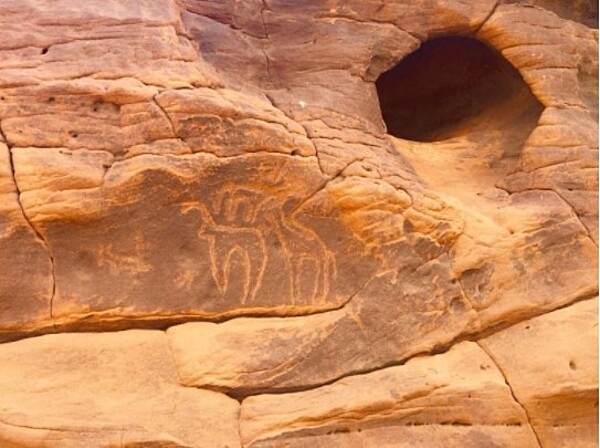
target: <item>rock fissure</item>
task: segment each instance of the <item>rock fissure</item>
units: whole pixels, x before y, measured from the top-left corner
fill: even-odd
[[[597,285],[593,285],[589,288],[592,292],[587,292],[573,297],[565,303],[550,309],[546,309],[539,311],[531,311],[522,314],[516,319],[512,321],[502,321],[494,325],[490,325],[475,332],[468,332],[460,336],[454,343],[464,341],[468,341],[477,342],[477,341],[491,336],[497,334],[514,326],[538,317],[568,308],[573,305],[583,302],[596,299],[598,296],[598,292]]]
[[[319,151],[312,138],[311,138],[307,128],[302,122],[298,121],[292,116],[285,112],[282,108],[278,107],[275,100],[273,96],[267,92],[265,92],[265,96],[273,107],[278,110],[283,114],[289,119],[301,126],[304,130],[305,136],[308,140],[314,149],[317,162],[320,171],[322,175],[326,175],[321,164],[321,159],[319,156]],[[265,54],[265,58],[269,59]]]
[[[353,124],[349,122],[347,127],[340,126],[336,123],[329,123],[325,121],[328,118],[322,116],[309,119],[310,120],[303,120],[302,125],[307,127],[311,125],[316,124],[329,130],[340,131],[344,133],[351,131],[355,131],[364,134],[368,137],[373,137],[374,139],[378,139],[382,141],[382,145],[369,144],[361,140],[357,139],[356,143],[363,143],[368,146],[377,147],[381,149],[381,146],[385,145],[386,135],[380,131],[376,131],[366,126],[359,127],[351,125]],[[336,111],[332,109],[327,109],[319,108],[330,113],[336,113]],[[332,137],[330,138],[336,138],[342,140],[343,134],[342,136]],[[313,138],[321,138],[314,135],[310,136]],[[354,141],[350,141],[349,143],[354,143]]]
[[[544,23],[540,23],[538,22],[533,25],[533,28],[537,27],[551,31],[558,31],[562,30],[562,26],[552,26]],[[519,25],[524,25],[532,28],[532,24],[529,22],[518,20],[514,20],[513,23]],[[533,8],[539,8],[538,6],[532,5]],[[540,11],[544,11],[541,9],[540,7]]]
[[[170,126],[172,133],[172,137],[175,138],[179,138],[177,134],[177,133],[174,122],[170,116],[161,104],[156,99],[158,95],[162,93],[163,92],[159,92],[152,97],[152,102],[156,105],[163,115],[164,117],[168,122]]]
[[[312,193],[307,197],[300,201],[293,209],[292,214],[296,212],[307,203],[313,199],[317,195],[322,192],[333,182],[341,178],[342,169],[339,173],[322,182],[321,185],[316,188],[313,193]],[[344,168],[346,168],[352,164],[350,163]],[[318,161],[318,156],[317,159]]]
[[[368,20],[360,20],[359,18],[346,15],[335,14],[325,13],[314,16],[314,20],[325,20],[329,21],[334,20],[345,20],[356,23],[360,24],[382,26],[390,26],[394,28],[404,34],[409,38],[422,42],[423,40],[423,36],[419,36],[418,34],[408,31],[400,27],[397,23],[390,21],[382,21],[372,18]]]
[[[149,153],[141,153],[121,158],[115,158],[114,162],[110,165],[109,169],[112,169],[116,166],[125,164],[132,160],[145,157],[160,159],[163,158],[179,158],[183,159],[195,156],[196,155],[200,155],[212,158],[216,160],[219,159],[225,160],[236,159],[241,159],[258,156],[271,155],[279,157],[285,157],[307,159],[316,158],[316,156],[284,153],[282,152],[256,151],[232,155],[218,155],[212,152],[202,151],[198,151],[191,153],[178,154],[174,153],[158,154],[147,152]],[[180,140],[185,141],[185,138]]]
[[[497,361],[491,353],[491,352],[484,347],[483,344],[478,343],[478,346],[486,353],[489,358],[494,364],[499,372],[501,373],[513,399],[517,405],[521,408],[527,420],[529,426],[531,430],[534,435],[537,442],[538,448],[543,448],[540,437],[536,428],[532,423],[528,412],[526,408],[519,400],[515,394],[514,390],[509,381],[501,365]]]
[[[250,31],[234,24],[227,20],[221,17],[215,16],[204,16],[198,12],[187,10],[186,9],[186,13],[195,16],[210,20],[221,25],[225,26],[235,33],[240,33],[249,38],[253,40],[255,39],[260,41],[260,40],[269,39],[264,30],[263,33],[258,33],[254,34]],[[192,39],[192,36],[187,36],[188,38]]]
[[[73,323],[65,323],[55,322],[53,329],[65,332],[75,332],[71,327],[77,327],[81,326],[80,320],[92,321],[96,318],[95,324],[101,327],[96,329],[91,328],[86,330],[92,332],[108,332],[121,331],[125,329],[140,329],[165,330],[173,326],[193,322],[222,324],[239,318],[266,319],[274,318],[281,319],[314,316],[340,311],[347,307],[351,302],[374,278],[368,278],[361,286],[338,305],[325,308],[314,311],[297,313],[282,311],[265,312],[239,311],[226,313],[222,315],[213,317],[188,314],[159,316],[145,315],[132,316],[128,319],[103,318],[102,311],[94,313],[88,313],[77,316]],[[41,330],[32,335],[25,335],[11,340],[20,340],[47,333]],[[111,329],[102,328],[102,324],[106,324]],[[121,326],[119,320],[124,320]],[[114,310],[103,310],[109,312]]]
[[[271,68],[271,62],[265,47],[266,43],[265,41],[270,39],[265,19],[264,12],[269,9],[265,0],[261,0],[260,18],[264,34],[264,39],[260,41],[259,46],[260,51],[264,57],[265,63],[265,69],[268,80],[272,88],[276,89],[277,87],[274,81]],[[269,99],[274,106],[273,102],[270,97]]]
[[[550,191],[552,192],[569,207],[574,215],[578,220],[586,232],[588,237],[594,245],[598,246],[598,242],[595,241],[590,232],[589,228],[581,218],[581,216],[575,209],[571,203],[559,193],[553,189],[544,190],[546,189],[536,189],[542,191]]]
[[[48,255],[50,261],[52,282],[51,294],[49,304],[49,317],[53,318],[53,303],[56,292],[56,283],[55,262],[53,254],[47,241],[39,230],[34,225],[29,218],[21,201],[21,191],[18,184],[16,176],[16,170],[14,161],[13,148],[2,128],[2,124],[0,121],[0,134],[6,143],[8,150],[8,159],[13,183],[15,190],[17,202],[24,220],[28,226],[34,233],[44,248]]]
[[[481,328],[481,323],[479,320],[479,314],[477,309],[475,308],[473,300],[468,296],[466,292],[462,281],[460,276],[456,277],[456,281],[460,289],[461,293],[461,294],[464,299],[469,305],[471,308],[476,314],[478,321],[478,325],[477,323],[478,328]]]
[[[318,389],[322,387],[331,385],[347,378],[374,373],[388,368],[402,366],[412,359],[429,356],[438,355],[446,353],[458,344],[465,342],[472,342],[476,343],[480,340],[501,332],[521,323],[537,318],[543,315],[564,309],[583,301],[596,299],[598,295],[598,291],[591,293],[587,293],[577,297],[568,303],[556,308],[536,313],[531,313],[524,315],[513,321],[486,328],[482,328],[475,332],[467,332],[459,334],[450,341],[446,343],[435,346],[430,350],[420,351],[403,358],[390,362],[381,364],[374,368],[360,369],[347,372],[330,380],[305,386],[285,387],[273,389],[257,391],[232,391],[225,393],[229,396],[234,397],[242,403],[246,398],[267,393],[271,395],[283,395],[292,393],[309,391]],[[349,299],[340,309],[347,307],[350,303]],[[379,339],[384,339],[386,335],[382,335]],[[359,290],[351,299],[360,292]],[[368,281],[363,288],[368,284]]]
[[[243,403],[239,400],[238,399],[239,405],[237,415],[237,433],[239,440],[239,447],[244,448],[244,446],[242,434],[242,409],[241,404]]]
[[[126,37],[125,29],[123,35],[114,34],[90,36],[78,39],[74,38],[54,41],[50,44],[46,45],[26,45],[10,47],[8,46],[3,46],[0,51],[13,51],[34,48],[39,49],[41,55],[46,55],[53,46],[68,44],[76,42],[89,42],[122,39]],[[160,23],[154,24],[142,22],[122,22],[110,24],[108,23],[102,24],[102,27],[110,28],[129,27],[137,25],[143,25],[143,27],[148,29],[159,28],[175,28],[175,23]]]
[[[543,42],[516,42],[518,43],[507,44],[503,45],[497,50],[502,51],[518,48],[522,48],[524,47],[526,48],[530,47],[539,48],[544,48],[548,46],[550,44]]]
[[[581,103],[575,103],[567,101],[561,101],[560,104],[555,105],[557,109],[577,109],[581,111],[583,111],[590,112],[590,111],[589,107]],[[560,145],[565,148],[571,147],[568,145]],[[592,147],[589,149],[598,149],[598,147]],[[573,147],[578,146],[585,146],[583,145],[573,145]]]
[[[516,193],[530,192],[539,191],[545,191],[553,193],[569,208],[577,220],[578,220],[586,234],[586,237],[598,248],[598,244],[591,235],[589,227],[582,221],[581,216],[575,209],[571,203],[567,200],[559,193],[555,189],[551,188],[527,188],[513,191],[508,189],[500,184],[497,184],[495,187],[506,192],[508,195],[512,195]]]
[[[44,426],[36,426],[20,424],[12,423],[6,421],[2,419],[0,419],[0,425],[4,425],[9,426],[16,428],[28,429],[33,430],[42,430],[46,431],[65,432],[69,431],[68,429],[48,427]]]
[[[267,4],[267,0],[261,0],[261,4],[260,15],[263,32],[264,38],[269,40],[270,36],[267,27],[264,15],[266,10],[267,11],[271,11],[270,10]],[[267,59],[267,64],[268,62],[268,57]]]
[[[533,71],[554,70],[558,70],[577,71],[577,68],[570,65],[566,65],[562,66],[558,65],[544,65],[542,66],[526,66],[522,67],[523,72],[524,71]],[[568,105],[569,105],[568,101],[561,104]],[[580,105],[578,106],[582,107],[584,106]]]
[[[471,33],[475,36],[476,36],[487,23],[491,20],[493,15],[495,14],[497,9],[499,5],[499,1],[497,0],[494,3],[494,4],[489,12],[478,27]]]
[[[368,150],[374,149],[379,150],[383,150],[385,144],[383,142],[380,144],[370,143],[363,141],[359,139],[351,140],[353,139],[346,139],[342,136],[330,136],[320,135],[318,136],[312,136],[313,141],[317,141],[321,140],[326,141],[336,141],[342,143],[359,145],[364,147]]]

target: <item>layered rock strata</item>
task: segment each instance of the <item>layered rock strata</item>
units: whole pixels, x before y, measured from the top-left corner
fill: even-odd
[[[0,341],[0,446],[438,446],[443,439],[450,446],[591,446],[597,440],[598,148],[598,16],[590,1],[567,8],[560,1],[316,1],[252,0],[248,1],[160,0],[126,1],[7,0],[0,4]]]

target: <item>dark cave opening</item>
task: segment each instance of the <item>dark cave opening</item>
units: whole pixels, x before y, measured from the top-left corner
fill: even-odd
[[[506,105],[514,101],[514,115],[521,114],[524,109],[530,109],[539,115],[541,106],[517,70],[496,50],[473,38],[455,36],[436,38],[426,42],[419,48],[377,79],[376,86],[382,114],[389,134],[402,139],[425,142],[438,141],[474,130],[479,125],[478,117],[486,117],[484,121],[489,121],[495,110],[512,113]]]

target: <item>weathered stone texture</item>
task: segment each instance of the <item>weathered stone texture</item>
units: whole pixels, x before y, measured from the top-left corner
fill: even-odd
[[[543,446],[548,447],[577,446],[590,446],[598,437],[597,411],[598,407],[598,299],[578,303],[567,308],[524,322],[484,339],[480,343],[493,358],[513,388],[515,396],[526,410]]]
[[[472,446],[484,446],[486,437],[493,438],[498,425],[520,427],[520,433],[513,434],[516,445],[529,446],[535,443],[534,435],[527,425],[526,414],[512,398],[508,387],[490,359],[475,343],[467,342],[458,345],[445,354],[431,357],[414,358],[402,366],[392,367],[368,374],[345,378],[333,384],[310,391],[278,395],[261,395],[244,400],[241,413],[241,435],[244,446],[269,446],[261,440],[293,439],[297,436],[314,435],[319,444],[328,435],[339,433],[362,433],[362,427],[401,426],[410,427],[426,425],[450,427],[448,433],[452,434],[455,426],[473,426],[479,428],[481,440]],[[377,446],[376,438],[367,441],[371,446]],[[437,428],[443,433],[445,428]]]
[[[136,1],[3,0],[0,7],[0,389],[0,447],[103,446],[327,447],[332,446],[593,446],[597,439],[598,164],[598,7],[589,1],[536,0],[428,1],[148,0]]]
[[[237,417],[239,404],[234,400],[219,393],[180,386],[164,334],[159,331],[133,330],[102,334],[71,334],[51,335],[0,345],[0,445],[13,447],[148,446],[173,447],[196,446],[235,448],[239,446]]]

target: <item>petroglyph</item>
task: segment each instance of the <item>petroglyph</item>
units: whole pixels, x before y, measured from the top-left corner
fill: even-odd
[[[144,251],[146,243],[143,234],[139,233],[135,235],[133,248],[135,256],[123,248],[110,243],[101,246],[98,252],[101,256],[98,263],[100,267],[108,269],[112,274],[116,274],[124,272],[131,274],[142,272],[148,272],[152,270],[152,266],[142,255]]]
[[[199,238],[206,240],[209,246],[210,267],[212,276],[222,296],[228,291],[230,281],[233,275],[243,275],[243,289],[241,293],[241,304],[254,299],[258,290],[261,285],[267,262],[267,255],[266,244],[263,236],[257,228],[223,225],[216,223],[208,209],[202,203],[182,203],[182,213],[187,214],[193,212],[198,214],[201,222],[197,234]],[[235,270],[234,263],[236,259],[241,261],[241,272]]]
[[[285,258],[286,267],[290,271],[291,279],[291,294],[294,304],[305,297],[313,299],[313,303],[325,303],[330,287],[330,279],[336,275],[336,267],[334,255],[313,231],[307,227],[292,219],[285,220],[280,210],[273,210],[268,214],[276,225],[274,229],[279,239]]]
[[[302,223],[293,215],[285,215],[284,209],[277,196],[247,185],[239,185],[228,183],[215,193],[209,207],[199,202],[181,203],[182,213],[198,213],[200,226],[197,232],[198,237],[208,242],[211,274],[221,294],[226,295],[235,276],[242,277],[241,303],[247,303],[254,300],[263,282],[269,258],[278,255],[283,261],[283,268],[288,279],[289,288],[288,296],[292,304],[304,304],[325,303],[329,292],[331,279],[336,276],[335,259],[331,251],[314,231]]]

